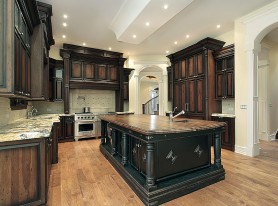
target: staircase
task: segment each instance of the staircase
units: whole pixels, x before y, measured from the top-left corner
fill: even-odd
[[[159,115],[159,95],[151,99],[144,104],[142,104],[142,110],[143,114]]]

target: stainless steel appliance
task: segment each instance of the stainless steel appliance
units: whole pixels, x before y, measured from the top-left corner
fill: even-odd
[[[98,137],[101,135],[100,122],[100,118],[99,120],[98,114],[92,113],[75,113],[75,118],[74,116],[75,122],[75,141],[79,141],[78,140],[83,138]]]
[[[85,113],[90,113],[90,107],[85,107],[83,108],[84,112]]]

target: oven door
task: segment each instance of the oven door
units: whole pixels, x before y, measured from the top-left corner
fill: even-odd
[[[75,138],[78,138],[95,137],[95,136],[97,133],[97,126],[96,121],[76,121],[75,124]]]

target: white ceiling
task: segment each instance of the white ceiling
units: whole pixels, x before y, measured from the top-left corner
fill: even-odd
[[[162,55],[166,55],[167,50],[172,53],[184,48],[206,37],[210,37],[214,38],[232,30],[234,25],[234,20],[275,0],[174,0],[177,4],[173,5],[173,0],[141,0],[145,4],[138,5],[139,0],[41,0],[41,2],[47,3],[52,5],[53,14],[52,19],[53,34],[57,46],[61,47],[63,43],[82,45],[84,41],[87,47],[102,49],[107,50],[111,47],[112,51],[121,52],[127,56],[132,55],[147,55],[151,54]],[[136,41],[132,42],[131,34],[136,34]],[[168,9],[164,11],[163,6],[168,3]],[[146,21],[150,22],[150,26],[145,26]],[[67,27],[63,27],[63,22],[67,22]],[[68,15],[67,19],[62,18],[64,14]],[[216,28],[217,23],[221,25],[220,29]],[[66,34],[66,39],[61,37]],[[191,35],[187,39],[186,35]],[[166,15],[167,12],[172,13]],[[177,40],[177,44],[173,43]]]

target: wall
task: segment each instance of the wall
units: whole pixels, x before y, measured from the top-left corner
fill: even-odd
[[[70,100],[69,98],[70,104],[70,113],[78,113],[83,112],[83,108],[86,107],[90,107],[92,113],[93,112],[102,112],[100,113],[107,112],[115,112],[115,91],[109,90],[101,90],[75,89],[71,89],[70,92]]]
[[[278,80],[278,43],[272,42],[271,45],[269,52],[269,63],[270,61],[269,68],[269,82],[268,80],[269,88],[269,112],[270,116],[269,123],[269,134],[273,136],[275,135],[277,130],[278,130],[278,97],[277,93],[278,83],[277,78]]]
[[[39,101],[35,101],[34,100],[33,105],[38,111],[38,114],[63,114],[64,112],[64,106],[63,102],[55,102]]]
[[[10,105],[10,99],[8,98],[0,97],[0,126],[2,126],[11,123],[17,119],[26,118],[27,114],[27,110],[26,109],[20,110],[11,110]]]
[[[141,81],[140,84],[140,103],[141,105],[145,103],[151,99],[152,98],[151,95],[151,91],[158,87],[158,83],[154,81]]]

